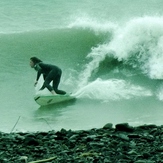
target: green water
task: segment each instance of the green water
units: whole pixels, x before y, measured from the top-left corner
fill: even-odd
[[[136,0],[132,1],[128,0],[117,0],[113,1],[109,0],[83,0],[79,1],[71,0],[67,1],[63,0],[50,0],[46,1],[40,0],[32,1],[16,0],[6,1],[2,0],[0,3],[0,19],[1,23],[0,30],[0,63],[1,67],[0,76],[0,108],[1,112],[0,117],[1,121],[0,126],[0,131],[10,132],[14,126],[14,131],[35,131],[60,130],[61,128],[72,129],[87,129],[97,127],[101,127],[109,122],[115,124],[123,122],[127,122],[132,125],[136,125],[153,123],[158,125],[162,125],[162,105],[163,89],[162,85],[163,71],[162,61],[163,59],[162,50],[163,22],[162,12],[163,2],[160,0]],[[46,62],[58,65],[62,69],[63,73],[60,88],[72,93],[76,95],[77,99],[75,102],[56,105],[41,108],[35,102],[33,98],[35,94],[34,81],[36,77],[36,72],[31,69],[29,65],[29,57],[36,56]]]

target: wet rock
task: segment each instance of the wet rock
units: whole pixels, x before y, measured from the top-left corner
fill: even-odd
[[[163,152],[163,146],[161,146],[157,148],[157,151],[162,152]]]
[[[119,131],[132,132],[134,131],[134,129],[131,125],[130,127],[128,123],[120,123],[122,124],[117,124],[116,126],[116,130]]]
[[[54,157],[55,158],[52,162],[58,162],[62,163],[67,162],[78,162],[85,163],[83,162],[112,163],[114,162],[119,163],[132,163],[158,163],[163,162],[163,147],[162,143],[163,139],[163,126],[150,125],[146,125],[135,127],[129,126],[128,123],[117,124],[114,129],[111,123],[108,123],[101,128],[97,129],[73,131],[69,130],[62,129],[61,131],[38,132],[34,133],[11,133],[9,134],[0,132],[0,162],[13,163],[21,163],[20,157],[24,156],[28,157],[28,161],[44,160],[49,159]]]
[[[118,137],[122,139],[123,140],[124,140],[128,141],[129,139],[129,137],[125,134],[119,134]]]
[[[158,127],[154,124],[150,124],[148,125],[143,125],[136,127],[139,129],[140,128],[144,130],[148,130],[151,129],[156,128]]]
[[[137,154],[136,150],[133,149],[127,153],[130,155],[138,155],[138,152]]]
[[[24,141],[25,145],[31,145],[35,146],[39,145],[39,140],[36,139],[32,137],[26,137]]]
[[[104,128],[102,129],[112,129],[113,125],[112,123],[108,123],[102,127]]]
[[[141,138],[141,135],[139,134],[129,134],[128,137],[134,139],[136,139]]]

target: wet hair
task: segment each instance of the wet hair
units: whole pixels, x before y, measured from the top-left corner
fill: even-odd
[[[30,60],[35,64],[42,62],[43,61],[38,58],[36,57],[31,57]]]

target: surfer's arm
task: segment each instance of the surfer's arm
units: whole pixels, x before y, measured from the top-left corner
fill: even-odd
[[[42,90],[46,88],[53,94],[56,94],[51,85],[45,80],[41,88],[39,89]]]
[[[40,69],[37,73],[36,82],[35,80],[35,85],[36,85],[41,75],[41,71]]]

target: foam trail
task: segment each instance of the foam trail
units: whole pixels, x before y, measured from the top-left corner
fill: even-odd
[[[98,79],[90,83],[84,87],[82,88],[77,92],[74,95],[79,98],[85,98],[101,100],[106,101],[111,100],[130,99],[135,97],[139,97],[152,96],[152,92],[149,90],[145,88],[135,85],[129,83],[123,80],[119,80],[115,79],[107,80],[103,81],[103,80],[98,78]]]

